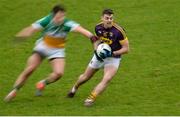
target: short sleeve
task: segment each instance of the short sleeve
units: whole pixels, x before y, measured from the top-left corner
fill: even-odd
[[[49,24],[52,18],[52,17],[51,13],[50,15],[44,17],[38,20],[34,23],[32,25],[35,29],[39,29],[44,28]]]
[[[126,40],[128,39],[126,35],[125,31],[122,27],[122,31],[121,29],[120,32],[118,36],[119,42],[122,43]]]
[[[74,21],[67,21],[65,24],[66,31],[72,31],[77,27],[81,24],[79,24]]]

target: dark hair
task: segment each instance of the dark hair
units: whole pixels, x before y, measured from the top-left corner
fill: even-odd
[[[60,11],[65,12],[66,11],[63,5],[59,4],[57,5],[55,5],[52,10],[52,12],[54,15],[58,12]]]
[[[104,9],[102,13],[102,15],[106,14],[109,15],[114,14],[113,10],[111,9]]]

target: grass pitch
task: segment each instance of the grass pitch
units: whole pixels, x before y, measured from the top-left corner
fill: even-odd
[[[30,25],[31,23],[47,14],[55,4],[59,2],[59,0],[11,0],[1,0],[0,7],[0,64],[0,115],[85,115],[130,115],[155,115],[160,116],[171,115],[175,116],[180,115],[180,77],[179,73],[180,65],[180,50],[179,45],[180,33],[180,6],[180,0],[105,0],[78,0],[74,1],[70,0],[64,0],[60,1],[67,7],[67,16],[72,19],[78,22],[83,26],[93,32],[94,32],[94,27],[100,20],[101,11],[105,8],[110,8],[114,9],[115,15],[115,20],[126,29],[127,34],[129,38],[131,52],[127,55],[123,56],[121,67],[107,89],[102,95],[98,97],[94,106],[90,108],[83,107],[83,102],[93,88],[101,80],[102,74],[102,70],[98,73],[87,83],[80,88],[76,96],[72,99],[65,98],[67,93],[77,78],[85,69],[92,55],[92,44],[84,37],[72,32],[68,37],[67,47],[66,50],[67,54],[65,74],[59,81],[47,87],[43,97],[38,98],[34,96],[35,87],[35,83],[46,76],[52,71],[47,61],[45,61],[29,79],[24,87],[19,92],[16,99],[10,103],[4,103],[3,99],[10,90],[19,73],[23,70],[26,60],[31,53],[35,41],[38,37],[38,34],[34,36],[25,42],[17,45],[12,43],[13,37],[16,33],[26,26]]]

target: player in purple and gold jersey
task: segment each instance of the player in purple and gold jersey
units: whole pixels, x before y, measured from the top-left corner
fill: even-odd
[[[103,68],[104,72],[103,78],[102,79],[99,84],[95,87],[87,99],[85,100],[84,105],[87,106],[91,106],[94,102],[97,96],[103,92],[106,88],[110,82],[117,72],[117,70],[118,70],[121,58],[121,55],[124,54],[128,53],[129,49],[129,44],[128,39],[123,28],[119,26],[115,23],[113,21],[113,11],[110,9],[105,9],[102,13],[101,20],[103,21],[97,25],[96,24],[95,30],[96,34],[99,38],[100,39],[100,43],[106,43],[111,47],[112,51],[112,53],[111,54],[106,57],[108,58],[103,59],[95,53],[84,73],[79,76],[79,78],[68,94],[68,97],[73,97],[75,94],[80,85],[84,84],[87,81],[101,68]]]

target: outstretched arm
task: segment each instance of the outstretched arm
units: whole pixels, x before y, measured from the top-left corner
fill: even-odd
[[[29,26],[23,29],[14,36],[17,38],[24,38],[22,39],[27,38],[31,36],[36,32],[40,31],[40,29],[36,28],[33,27],[33,26]]]
[[[90,38],[94,35],[92,33],[81,26],[78,26],[72,31],[77,32],[78,32],[85,36],[89,38]]]
[[[91,32],[80,26],[78,26],[72,31],[77,32],[79,32],[80,33],[88,38],[93,42],[95,50],[97,47],[98,41],[98,37],[94,36]]]

